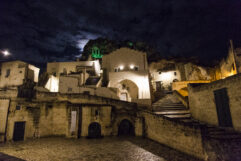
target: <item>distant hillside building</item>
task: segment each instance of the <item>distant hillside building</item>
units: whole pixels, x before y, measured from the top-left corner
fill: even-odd
[[[24,82],[28,80],[29,80],[36,83],[38,82],[38,78],[40,69],[30,64],[20,61],[12,61],[8,62],[5,62],[1,64],[1,70],[0,68],[1,73],[0,80],[0,88],[6,87],[10,87],[23,85]]]

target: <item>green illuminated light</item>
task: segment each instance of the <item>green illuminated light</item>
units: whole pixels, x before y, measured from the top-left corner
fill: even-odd
[[[95,47],[92,47],[92,55],[91,53],[92,58],[94,58],[99,59],[103,57],[103,53],[102,55],[100,50],[97,46],[93,46]]]

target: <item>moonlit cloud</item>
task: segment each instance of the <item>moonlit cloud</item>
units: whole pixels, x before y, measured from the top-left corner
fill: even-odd
[[[10,48],[16,59],[39,62],[62,60],[73,60],[76,56],[80,56],[84,46],[90,39],[94,39],[100,37],[105,37],[110,39],[119,40],[143,41],[150,45],[155,46],[161,55],[172,56],[179,55],[188,57],[193,56],[199,56],[203,61],[210,60],[215,60],[227,54],[227,44],[229,39],[233,39],[235,44],[240,43],[241,31],[240,33],[241,23],[241,4],[240,0],[226,1],[228,0],[213,0],[209,1],[197,0],[193,1],[187,0],[153,0],[149,1],[145,0],[122,0],[118,1],[108,0],[104,1],[98,0],[54,0],[48,1],[44,0],[38,1],[39,0],[18,1],[0,0],[0,49]]]

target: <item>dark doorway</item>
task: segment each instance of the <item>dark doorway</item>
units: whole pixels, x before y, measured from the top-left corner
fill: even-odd
[[[226,88],[222,88],[222,89],[215,90],[214,93],[216,106],[218,118],[219,124],[219,126],[226,127],[230,127],[234,126],[232,124],[232,120],[230,112],[229,103],[229,98],[227,94],[227,90]]]
[[[24,140],[25,125],[25,122],[15,122],[14,126],[14,130],[13,139],[15,141],[19,141]]]
[[[123,120],[122,120],[119,126],[118,130],[118,134],[119,136],[122,135],[134,135],[134,128],[132,124],[129,120],[125,119]]]
[[[88,128],[88,138],[100,138],[101,136],[101,125],[99,123],[93,122],[95,123],[91,123]]]

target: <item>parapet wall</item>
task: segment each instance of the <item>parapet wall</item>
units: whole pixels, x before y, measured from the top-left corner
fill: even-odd
[[[160,116],[146,112],[142,112],[142,114],[145,119],[145,133],[146,137],[177,150],[181,151],[188,154],[202,159],[206,159],[207,157],[204,151],[202,140],[201,130],[199,126],[194,126],[182,124],[180,122],[176,122],[171,120],[168,120]]]

